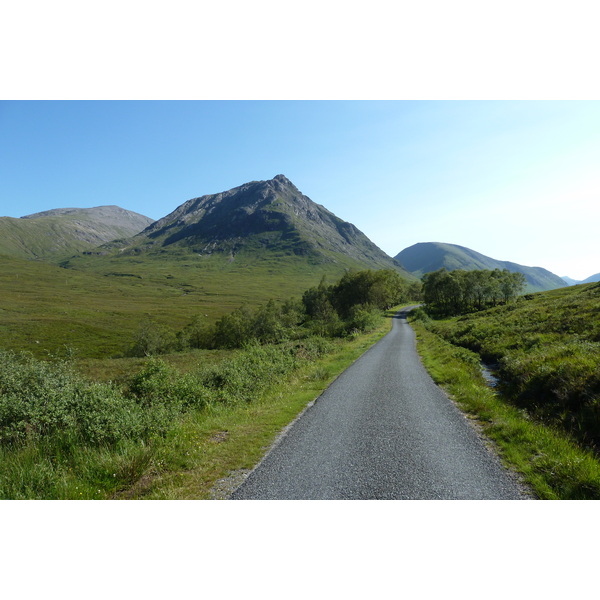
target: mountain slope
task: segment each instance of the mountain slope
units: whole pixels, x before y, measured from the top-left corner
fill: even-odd
[[[24,258],[46,259],[47,260],[60,259],[103,244],[112,240],[130,237],[138,233],[153,222],[151,218],[114,206],[102,206],[88,209],[72,208],[56,209],[30,215],[20,218],[0,217],[0,254]]]
[[[395,257],[407,270],[420,277],[425,273],[435,271],[441,268],[445,268],[450,271],[457,269],[469,270],[506,269],[512,272],[519,272],[525,275],[527,282],[527,291],[533,292],[554,289],[568,285],[563,279],[547,270],[539,267],[529,267],[506,261],[500,261],[481,254],[475,251],[458,245],[434,242],[419,243],[403,250]]]
[[[588,283],[599,282],[600,280],[600,273],[596,273],[596,274],[589,277],[582,281],[581,283]]]
[[[561,276],[561,280],[562,279],[570,286],[577,285],[581,283],[581,281],[580,280],[576,280],[567,276]]]
[[[336,265],[340,268],[385,268],[397,270],[407,278],[414,279],[400,264],[381,250],[353,225],[340,219],[332,213],[303,194],[282,174],[270,180],[250,182],[225,192],[200,197],[189,200],[130,240],[105,246],[99,253],[123,256],[193,256],[195,260],[214,258],[225,259],[229,262],[243,262],[260,260],[308,263],[312,265]]]

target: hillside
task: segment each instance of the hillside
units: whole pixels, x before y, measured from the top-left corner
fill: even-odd
[[[589,283],[600,282],[600,273],[597,273],[583,280],[576,280],[567,276],[562,276],[562,279],[570,286],[574,285],[585,284]]]
[[[431,330],[452,343],[475,351],[487,362],[498,365],[497,374],[501,381],[502,392],[515,403],[542,421],[558,424],[598,450],[600,438],[600,421],[596,407],[600,399],[600,373],[598,369],[600,358],[600,282],[559,289],[522,298],[515,303],[455,318],[431,322]]]
[[[0,217],[0,254],[17,257],[50,260],[60,260],[72,255],[101,245],[112,240],[131,237],[141,231],[153,222],[151,218],[114,206],[103,206],[92,208],[60,208],[25,216],[21,218]]]
[[[589,283],[600,282],[600,273],[597,273],[587,278],[580,283],[584,283],[583,284]]]
[[[564,287],[568,284],[560,277],[540,267],[528,267],[515,263],[493,259],[475,251],[458,245],[434,242],[419,243],[403,250],[395,257],[407,270],[419,277],[426,273],[445,268],[450,271],[457,269],[470,270],[480,270],[507,269],[511,272],[519,272],[525,275],[527,282],[527,292],[533,292],[542,291]]]
[[[395,269],[408,280],[415,280],[357,229],[305,197],[287,180],[281,176],[267,182],[254,182],[224,193],[191,200],[135,237],[113,241],[63,260],[59,264],[64,268],[41,262],[6,256],[0,276],[0,329],[6,348],[31,350],[38,357],[73,347],[81,357],[100,357],[118,354],[126,349],[141,326],[149,321],[176,331],[198,315],[210,322],[242,305],[256,306],[271,299],[287,299],[317,285],[324,275],[329,284],[351,269]],[[31,222],[68,217],[52,212],[45,215],[16,221]]]

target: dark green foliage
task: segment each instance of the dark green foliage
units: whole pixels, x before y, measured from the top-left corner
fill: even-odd
[[[383,311],[409,298],[409,292],[415,295],[420,294],[420,284],[408,284],[393,270],[376,271],[347,272],[337,284],[327,286],[323,277],[318,286],[308,289],[303,295],[301,300],[292,299],[282,302],[271,299],[267,303],[254,308],[244,305],[221,317],[211,327],[204,319],[197,317],[174,336],[165,331],[146,324],[140,331],[133,348],[137,356],[159,354],[162,346],[165,352],[175,347],[181,350],[189,348],[213,348],[236,349],[254,341],[264,344],[276,344],[289,340],[300,339],[309,335],[336,337],[367,331],[376,326]]]
[[[166,414],[170,413],[172,417],[190,408],[202,408],[212,400],[213,396],[206,388],[196,374],[188,373],[182,374],[173,367],[161,360],[153,358],[149,360],[145,367],[133,378],[128,388],[128,395],[132,395],[141,406],[158,410]]]
[[[133,398],[124,398],[114,386],[86,381],[63,363],[52,364],[38,361],[27,355],[19,355],[9,352],[0,352],[0,444],[9,444],[30,442],[57,435],[85,444],[113,444],[124,438],[146,438],[154,432],[163,430],[167,424],[159,415],[142,411]]]
[[[357,306],[368,306],[382,310],[386,310],[408,299],[407,295],[406,284],[397,272],[389,270],[381,270],[377,271],[365,270],[344,275],[341,279],[330,291],[330,300],[342,318],[348,317],[352,309]]]
[[[248,347],[234,358],[208,370],[201,375],[202,384],[212,393],[217,401],[226,402],[235,402],[239,401],[250,402],[256,399],[271,385],[298,367],[297,352],[278,346],[268,345],[262,346],[256,343]]]
[[[207,322],[205,317],[196,315],[189,324],[184,327],[181,331],[177,333],[177,348],[180,350],[185,350],[193,348],[197,349],[202,348],[212,348],[214,335],[213,327]]]
[[[128,488],[145,475],[159,470],[172,437],[175,441],[184,423],[197,419],[206,407],[254,402],[302,366],[311,363],[331,351],[333,343],[328,340],[310,337],[303,340],[276,345],[261,345],[255,342],[218,365],[181,373],[160,359],[150,358],[139,373],[121,390],[113,384],[93,383],[76,374],[65,363],[50,363],[39,361],[28,355],[0,352],[0,498],[103,498]],[[186,468],[185,456],[178,456],[180,468]]]
[[[423,297],[427,306],[427,310],[434,314],[443,315],[455,315],[479,310],[515,299],[523,290],[525,286],[525,278],[523,274],[496,269],[492,271],[486,270],[467,271],[461,270],[448,271],[443,268],[437,271],[425,274],[423,278]]]
[[[245,305],[220,318],[216,323],[214,337],[214,343],[215,347],[224,348],[239,348],[249,341],[252,337],[253,313],[252,309]]]
[[[366,331],[373,327],[381,312],[409,299],[409,293],[418,294],[420,285],[408,284],[395,272],[390,270],[373,271],[372,270],[346,273],[337,284],[326,286],[323,278],[318,287],[307,290],[301,298],[306,312],[308,324],[314,333],[320,335],[335,336],[357,331]]]

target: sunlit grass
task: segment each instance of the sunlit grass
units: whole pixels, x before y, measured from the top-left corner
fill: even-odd
[[[588,284],[534,295],[510,305],[451,319],[428,321],[428,328],[453,344],[475,351],[485,360],[497,364],[503,392],[515,405],[525,409],[540,421],[565,429],[589,447],[596,447],[600,441],[600,284]]]
[[[600,499],[600,461],[592,452],[581,447],[565,433],[553,427],[537,423],[523,410],[512,405],[487,386],[478,367],[479,356],[465,349],[454,346],[430,331],[417,321],[412,323],[418,334],[418,349],[426,367],[436,382],[446,389],[463,410],[474,417],[484,432],[495,444],[506,465],[520,473],[539,498],[546,499]]]

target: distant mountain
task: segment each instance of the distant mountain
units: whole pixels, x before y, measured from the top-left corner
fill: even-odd
[[[547,270],[539,267],[529,267],[506,261],[501,261],[488,257],[470,249],[458,245],[434,242],[416,244],[400,252],[395,258],[408,270],[419,277],[429,272],[444,268],[450,271],[458,269],[468,270],[507,269],[512,272],[519,272],[525,275],[527,283],[527,291],[533,292],[559,288],[567,285],[563,279]]]
[[[20,218],[0,217],[0,254],[24,258],[31,258],[48,260],[61,259],[88,249],[94,248],[112,240],[131,237],[141,231],[153,222],[151,218],[114,206],[102,206],[93,208],[61,208],[33,214]]]
[[[581,283],[581,281],[579,280],[575,280],[567,276],[562,276],[561,279],[562,279],[570,286],[577,285]]]
[[[126,257],[135,255],[162,256],[187,254],[199,258],[225,258],[230,262],[253,260],[286,261],[300,260],[314,265],[335,264],[342,268],[382,268],[395,269],[409,279],[414,279],[397,261],[387,255],[352,224],[344,221],[300,192],[296,186],[282,174],[270,180],[250,182],[222,193],[202,196],[188,200],[167,216],[157,221],[130,240],[106,246],[97,252]]]
[[[582,281],[579,283],[587,283],[600,282],[600,273],[595,273],[597,274],[593,275]]]

